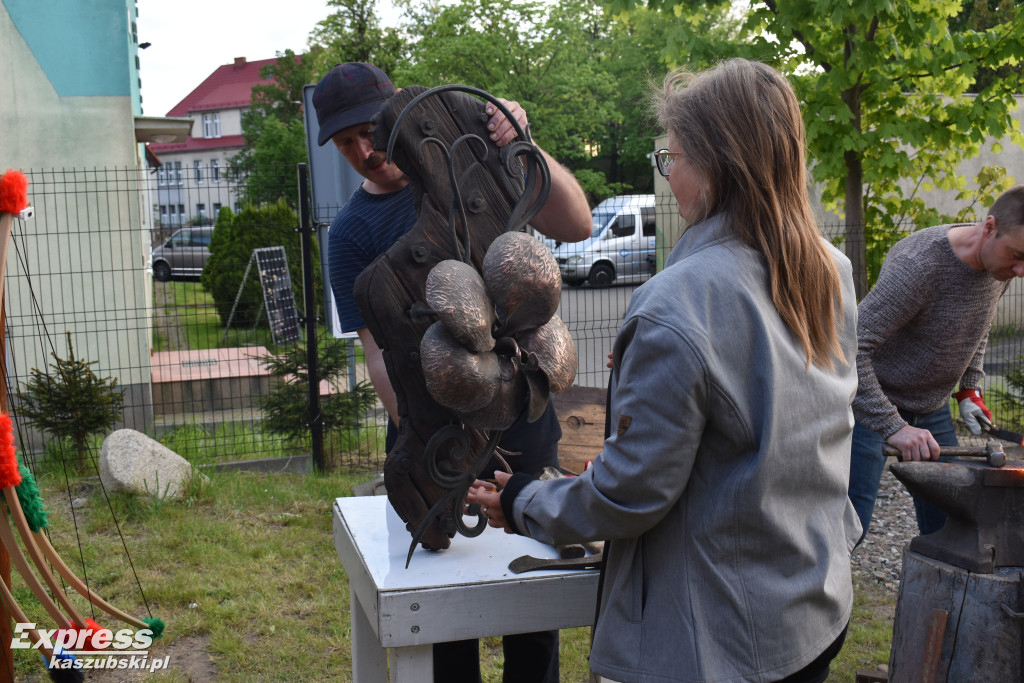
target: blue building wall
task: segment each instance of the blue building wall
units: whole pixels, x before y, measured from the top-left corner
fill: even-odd
[[[59,96],[133,96],[134,103],[138,106],[138,73],[134,59],[136,47],[134,28],[136,10],[133,0],[2,0],[16,29],[25,41]]]

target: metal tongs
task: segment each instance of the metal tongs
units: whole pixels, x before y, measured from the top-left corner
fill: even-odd
[[[1002,440],[1007,441],[1016,445],[1024,445],[1024,434],[996,427],[988,418],[983,415],[978,415],[977,419],[982,431]]]

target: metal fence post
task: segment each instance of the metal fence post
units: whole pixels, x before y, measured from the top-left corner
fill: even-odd
[[[298,175],[300,206],[300,229],[302,253],[304,317],[301,322],[305,324],[307,348],[308,386],[309,408],[308,423],[311,439],[313,469],[318,472],[323,471],[323,421],[320,403],[318,360],[316,297],[314,285],[314,265],[312,257],[312,238],[313,230],[310,218],[310,200],[307,163],[298,163]]]

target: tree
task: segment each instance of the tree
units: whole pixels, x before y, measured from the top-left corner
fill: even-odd
[[[970,29],[977,31],[984,31],[1000,24],[1004,17],[1008,17],[1012,12],[1014,4],[1013,0],[967,0],[964,4],[960,13],[950,21],[950,29],[955,32]],[[1010,77],[1015,70],[1019,73],[1021,65],[1005,64],[997,67],[981,65],[975,75],[974,83],[970,87],[970,92],[979,92],[992,84],[995,80]]]
[[[310,44],[321,48],[314,56],[312,67],[318,79],[339,63],[352,62],[366,62],[376,65],[393,78],[399,67],[405,63],[407,51],[406,42],[396,28],[382,27],[374,9],[377,0],[328,0],[327,6],[338,9],[319,23],[310,34]]]
[[[649,93],[652,82],[660,82],[676,57],[667,47],[674,25],[657,12],[638,7],[613,17],[609,12],[605,22],[591,24],[588,30],[592,35],[594,55],[597,67],[608,75],[617,86],[613,94],[612,118],[605,122],[605,132],[598,145],[599,153],[592,161],[590,168],[606,171],[609,187],[615,190],[609,194],[616,194],[631,188],[642,193],[653,191],[653,175],[650,155],[652,151],[652,129],[655,124],[649,110]],[[710,12],[699,27],[703,31],[722,31],[721,18]]]
[[[73,347],[71,333],[67,331],[68,355],[65,359],[52,352],[55,363],[50,365],[52,372],[47,373],[33,367],[24,392],[18,392],[18,410],[32,426],[59,439],[69,439],[77,455],[79,471],[86,471],[90,437],[109,431],[116,422],[122,418],[123,393],[117,389],[117,378],[97,378],[91,367],[99,361],[84,361],[76,357]]]
[[[607,121],[618,119],[612,109],[617,85],[592,59],[590,24],[605,22],[602,11],[584,0],[564,0],[557,4],[512,0],[463,0],[440,10],[431,25],[421,27],[423,34],[411,47],[411,65],[396,74],[397,83],[429,86],[456,83],[481,88],[498,97],[519,102],[527,111],[534,140],[555,158],[575,169],[590,160],[588,143],[604,139]]]
[[[287,347],[282,354],[261,356],[260,362],[278,381],[262,401],[264,416],[263,423],[268,431],[301,441],[308,435],[309,411],[308,387],[309,377],[306,344],[295,344]],[[363,414],[376,403],[376,395],[371,383],[365,381],[358,384],[353,392],[335,393],[321,397],[320,412],[325,433],[353,427],[358,424]],[[336,387],[345,379],[348,369],[347,342],[331,337],[322,337],[318,347],[317,367],[319,379]]]
[[[307,160],[305,128],[302,107],[304,85],[317,82],[337,62],[364,61],[375,63],[387,72],[397,66],[405,52],[404,43],[396,29],[381,28],[373,10],[374,0],[331,0],[328,4],[339,9],[317,25],[311,33],[309,51],[299,56],[290,50],[278,54],[277,61],[261,69],[261,78],[269,80],[253,87],[250,108],[242,114],[242,129],[246,144],[231,161],[232,172],[244,180],[241,196],[242,203],[273,204],[283,198],[293,210],[298,208],[296,165]]]
[[[968,205],[962,213],[974,211],[975,204],[987,205],[1012,182],[1001,168],[985,168],[969,182],[958,167],[962,160],[977,156],[983,144],[1008,138],[1013,144],[1024,144],[1020,130],[1013,124],[1014,93],[1020,91],[1020,70],[972,95],[969,89],[979,68],[1019,63],[1024,56],[1024,9],[1019,4],[996,25],[983,31],[950,31],[950,20],[962,9],[959,0],[907,4],[873,0],[851,3],[832,0],[752,3],[745,11],[736,36],[725,40],[692,28],[710,9],[723,8],[723,4],[674,0],[649,0],[647,6],[673,16],[676,28],[670,37],[680,61],[702,65],[727,56],[743,56],[769,62],[791,77],[802,100],[814,178],[822,185],[823,205],[845,215],[845,248],[859,277],[856,290],[861,297],[889,247],[909,230],[946,218],[929,206],[923,193],[933,189],[953,191]],[[606,0],[614,12],[640,4],[634,0]]]
[[[242,203],[261,204],[273,204],[283,197],[292,208],[298,207],[296,165],[307,160],[304,124],[301,105],[303,87],[314,79],[313,65],[321,48],[314,47],[305,55],[296,55],[290,50],[278,54],[276,62],[261,69],[261,77],[270,81],[253,86],[251,107],[242,114],[242,129],[246,144],[230,161],[232,172],[243,180],[241,198]]]
[[[264,304],[259,275],[254,267],[250,271],[240,296],[239,292],[254,249],[278,246],[284,246],[293,292],[303,293],[301,249],[300,239],[296,231],[299,219],[283,199],[273,205],[265,206],[246,205],[236,216],[226,207],[221,209],[209,249],[211,254],[201,277],[202,286],[211,294],[223,325],[231,318],[233,326],[254,326],[261,317],[266,324],[267,318],[262,312]],[[321,302],[322,283],[319,268],[314,268],[314,301]],[[312,261],[319,263],[318,247],[314,241]],[[301,306],[301,294],[296,303]]]

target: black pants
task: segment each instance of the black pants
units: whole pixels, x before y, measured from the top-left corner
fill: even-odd
[[[504,636],[502,640],[504,656],[503,683],[557,683],[559,679],[559,631],[547,631]],[[479,640],[474,639],[433,645],[434,663],[434,680],[440,683],[480,683]]]
[[[777,682],[778,683],[821,683],[826,680],[829,674],[829,667],[831,662],[839,653],[846,637],[848,625],[836,639],[822,654],[803,669]]]

